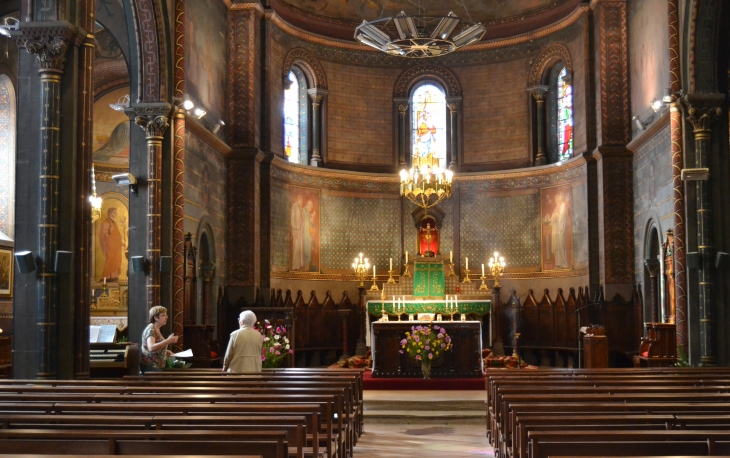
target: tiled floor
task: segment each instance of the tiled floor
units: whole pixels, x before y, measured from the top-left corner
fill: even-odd
[[[365,417],[365,430],[354,450],[354,458],[408,457],[427,458],[494,457],[494,452],[486,437],[486,428],[483,419],[471,423],[468,419],[466,424],[463,419],[453,422],[446,421],[442,423],[419,423],[418,418],[404,411],[403,423],[391,420],[391,424],[368,423],[368,416]],[[402,406],[403,401],[412,401],[413,405],[422,407],[425,403],[437,409],[443,409],[456,401],[470,401],[481,406],[486,398],[486,391],[377,391],[365,390],[364,395],[365,407],[367,411],[369,400],[381,402],[400,401],[398,405]]]
[[[485,428],[484,424],[474,425],[436,425],[430,424],[422,425],[375,424],[371,425],[365,424],[365,431],[360,438],[354,450],[354,458],[369,458],[408,457],[429,458],[494,457],[494,450],[488,443],[485,433]]]

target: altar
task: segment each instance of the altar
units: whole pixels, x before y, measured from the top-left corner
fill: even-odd
[[[433,322],[443,327],[451,338],[452,350],[432,362],[432,368],[431,377],[436,378],[459,378],[482,377],[483,367],[483,361],[481,355],[482,344],[481,335],[481,322],[476,321]],[[374,345],[372,349],[373,362],[372,377],[388,377],[392,378],[409,377],[422,377],[420,365],[414,361],[406,354],[400,354],[400,342],[411,328],[422,323],[403,321],[390,321],[388,322],[373,322],[372,329]]]

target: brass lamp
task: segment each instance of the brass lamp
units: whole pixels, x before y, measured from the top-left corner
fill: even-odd
[[[489,260],[488,266],[489,266],[491,273],[495,280],[494,286],[495,288],[500,287],[499,281],[499,277],[503,275],[504,269],[506,265],[504,257],[499,255],[499,253],[495,251],[493,255]]]
[[[355,257],[352,266],[355,272],[355,274],[360,282],[359,287],[364,287],[364,281],[367,277],[370,266],[368,258],[363,258],[363,253],[359,253],[359,257]]]
[[[429,164],[422,160],[420,164],[416,164],[409,170],[402,169],[400,173],[401,182],[400,187],[400,195],[404,196],[418,206],[425,210],[436,205],[445,198],[450,197],[452,192],[453,171],[447,169],[443,169],[437,164]]]

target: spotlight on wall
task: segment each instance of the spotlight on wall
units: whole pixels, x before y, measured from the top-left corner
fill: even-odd
[[[27,274],[33,272],[36,268],[35,260],[33,255],[31,251],[19,251],[14,254],[19,272],[22,274]]]
[[[663,101],[655,98],[656,99],[653,99],[650,105],[654,112],[658,112],[662,107],[664,105]]]
[[[195,108],[194,113],[194,115],[198,118],[196,119],[201,119],[202,117],[206,115],[207,111],[204,110],[200,108]]]
[[[137,181],[135,177],[130,173],[124,173],[122,174],[117,174],[112,176],[113,180],[117,186],[121,186],[128,185],[130,190],[133,194],[137,195]]]
[[[5,36],[10,37],[11,35],[10,31],[15,31],[19,30],[19,25],[20,21],[18,19],[11,17],[6,17],[2,25],[0,23],[0,34]]]
[[[637,130],[646,130],[646,129],[650,123],[649,119],[646,121],[642,121],[638,115],[637,115],[632,118],[632,120],[636,126]]]
[[[130,259],[133,272],[145,272],[146,274],[147,261],[144,256],[132,256]]]
[[[195,105],[188,94],[184,94],[183,97],[182,107],[186,110],[190,110],[194,108]]]

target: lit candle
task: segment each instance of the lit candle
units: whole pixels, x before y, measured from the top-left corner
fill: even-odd
[[[468,257],[466,257],[466,261],[465,263],[466,265],[465,267],[468,271],[469,266],[468,261]]]
[[[392,268],[392,258],[390,258],[390,270],[394,270]]]
[[[408,264],[408,253],[406,250],[405,255],[405,263]]]
[[[453,251],[450,251],[450,263],[454,264],[453,263]]]
[[[485,270],[483,262],[481,265],[482,271],[482,276],[485,276]]]

